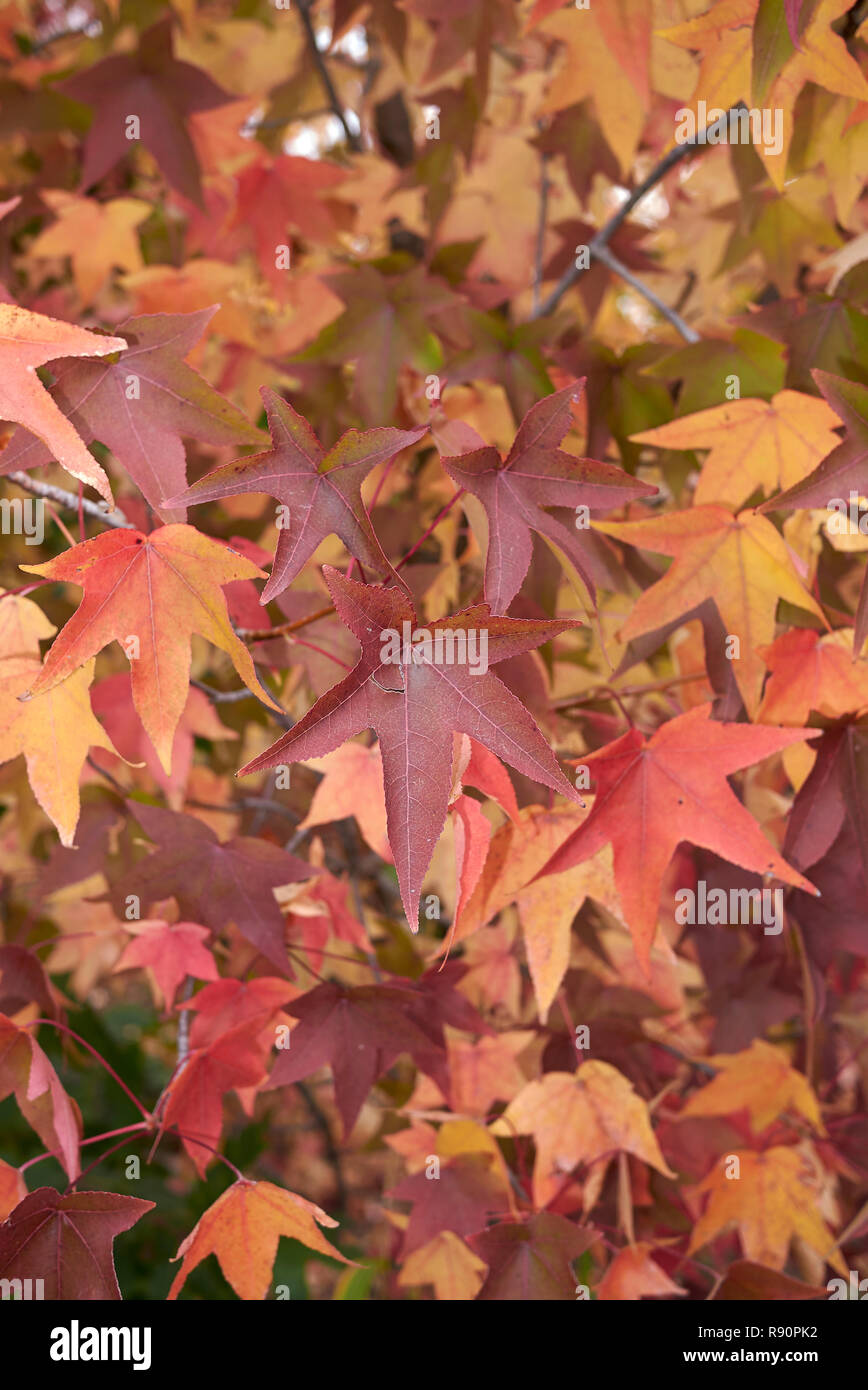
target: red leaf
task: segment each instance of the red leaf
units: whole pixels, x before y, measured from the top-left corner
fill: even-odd
[[[62,1195],[52,1188],[42,1187],[27,1195],[0,1227],[0,1278],[43,1279],[45,1299],[84,1301],[121,1299],[113,1259],[113,1239],[131,1227],[156,1204],[146,1199],[99,1191],[73,1192]]]
[[[339,615],[361,643],[363,653],[352,672],[317,701],[313,708],[265,753],[239,770],[242,776],[284,762],[321,756],[369,727],[377,731],[382,757],[389,835],[408,923],[416,932],[421,885],[446,817],[452,782],[453,731],[464,732],[529,777],[576,801],[580,799],[561,771],[532,717],[490,670],[472,672],[468,664],[440,664],[403,651],[395,664],[382,660],[384,637],[415,629],[416,615],[409,601],[399,590],[361,585],[324,566],[325,576]],[[493,618],[484,604],[429,624],[425,632],[476,633],[480,652],[484,633],[489,665],[534,648],[578,624],[571,620],[543,621]]]

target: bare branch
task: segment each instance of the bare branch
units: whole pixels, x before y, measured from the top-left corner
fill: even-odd
[[[600,254],[636,205],[651,191],[672,168],[695,151],[697,146],[706,144],[707,131],[720,125],[720,118],[692,139],[676,145],[661,159],[594,237],[589,245],[590,256],[613,266]],[[531,315],[532,321],[552,313],[568,290],[579,279],[584,268],[569,266],[543,303],[535,307]],[[624,274],[624,269],[618,269],[618,273],[654,304],[662,308],[659,300],[653,299],[645,286]],[[729,109],[736,112],[745,104],[740,102]],[[698,341],[685,334],[688,341]]]
[[[671,308],[648,286],[627,267],[617,259],[607,246],[597,247],[595,254],[596,259],[622,278],[653,305],[677,330],[687,342],[695,343],[700,341],[700,335],[684,321],[675,309]]]
[[[135,529],[122,511],[116,507],[111,513],[102,505],[77,496],[72,493],[53,485],[37,481],[24,472],[16,471],[4,475],[19,487],[35,496],[52,501],[68,510],[78,512],[80,506],[85,513],[98,519],[108,526],[120,529]]]
[[[299,0],[298,9],[304,26],[310,53],[329,101],[331,109],[340,122],[345,132],[348,147],[355,152],[361,152],[361,143],[358,137],[349,127],[336,89],[334,85],[323,55],[318,46],[315,31],[310,13],[310,0]]]

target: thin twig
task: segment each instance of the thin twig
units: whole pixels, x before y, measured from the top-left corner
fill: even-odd
[[[80,502],[78,496],[56,486],[38,481],[21,471],[15,471],[4,475],[13,483],[35,496],[53,501],[66,509],[76,512],[81,511],[98,519],[108,526],[120,529],[135,529],[122,511],[117,507],[111,512],[104,506],[84,498]]]
[[[533,285],[533,306],[534,312],[539,310],[541,299],[541,290],[543,275],[543,260],[550,181],[548,177],[548,161],[550,156],[546,153],[542,153],[541,160],[540,191]]]
[[[310,14],[309,0],[299,0],[298,8],[305,31],[310,53],[329,101],[331,109],[340,122],[345,132],[348,147],[355,152],[361,152],[361,143],[357,135],[353,133],[349,126],[323,55],[318,46],[314,27]]]
[[[676,329],[688,343],[700,342],[700,335],[683,320],[676,310],[669,307],[658,295],[615,256],[607,246],[600,246],[594,252],[595,258],[615,273],[651,303]]]
[[[697,146],[707,144],[705,137],[710,126],[690,140],[674,146],[658,163],[628,197],[594,237],[589,245],[590,257],[604,260],[600,254],[633,209],[662,179],[672,168],[696,150]],[[556,285],[540,306],[535,307],[531,315],[531,320],[536,320],[553,312],[565,294],[583,273],[583,269],[574,265],[567,268]],[[743,103],[738,103],[730,110],[738,110]],[[719,120],[710,124],[718,127]],[[641,287],[640,292],[645,293],[645,288]]]

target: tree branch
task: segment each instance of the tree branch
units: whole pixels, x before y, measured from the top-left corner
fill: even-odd
[[[604,254],[608,243],[636,205],[652,190],[671,169],[693,152],[699,145],[707,143],[705,139],[708,130],[719,125],[719,121],[715,121],[692,139],[676,145],[665,155],[604,225],[589,244],[589,255],[605,263],[665,313],[665,308],[659,299],[629,272],[609,254],[608,261]],[[532,310],[531,321],[552,313],[568,290],[581,276],[583,269],[573,265],[567,269],[543,303]],[[698,341],[698,337],[689,335],[693,329],[684,334],[688,341]],[[679,318],[679,333],[687,327]],[[730,111],[738,110],[745,103],[737,103]],[[665,314],[672,321],[671,312]]]
[[[37,497],[52,501],[68,510],[78,512],[80,508],[85,513],[98,519],[108,526],[120,529],[135,529],[122,511],[116,507],[111,513],[102,505],[83,498],[53,485],[37,481],[24,472],[16,471],[4,475],[19,487]]]
[[[322,53],[317,44],[316,35],[310,13],[310,0],[299,0],[298,8],[305,31],[310,53],[329,101],[331,109],[340,122],[345,132],[348,147],[355,152],[361,152],[361,143],[358,137],[349,127],[337,92]]]
[[[687,342],[694,343],[700,341],[700,335],[686,323],[675,309],[669,307],[659,296],[616,257],[607,246],[600,246],[594,252],[595,258],[623,279],[652,304],[677,330]]]

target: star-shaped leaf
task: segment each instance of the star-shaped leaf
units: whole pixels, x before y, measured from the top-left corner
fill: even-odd
[[[75,546],[43,565],[20,567],[52,580],[78,585],[85,591],[80,606],[58,635],[28,693],[34,696],[53,689],[115,639],[122,644],[131,665],[133,702],[165,770],[170,773],[174,734],[186,702],[189,685],[191,635],[196,631],[228,655],[245,685],[271,708],[279,708],[258,681],[250,654],[232,630],[222,586],[237,580],[262,576],[262,571],[235,551],[185,525],[169,525],[146,536],[134,530],[112,530]]]
[[[259,443],[263,435],[226,399],[183,359],[193,350],[219,306],[214,305],[191,313],[141,315],[126,319],[121,326],[127,349],[107,361],[51,365],[55,380],[49,394],[87,444],[97,439],[111,450],[149,502],[166,521],[184,520],[184,510],[173,510],[165,500],[182,490],[187,482],[183,437],[188,436],[213,445]],[[15,434],[0,458],[0,474],[46,465],[56,456],[52,449],[24,429]],[[98,466],[88,453],[93,469]]]
[[[284,973],[289,969],[284,946],[284,921],[272,889],[314,876],[315,869],[264,839],[239,837],[221,844],[212,830],[199,819],[139,803],[131,803],[132,814],[159,849],[131,867],[112,888],[112,900],[120,914],[128,894],[139,896],[143,911],[152,903],[174,895],[185,919],[203,924],[217,934],[232,924]]]
[[[494,613],[505,613],[525,578],[532,556],[532,530],[552,541],[573,563],[591,592],[594,588],[584,556],[580,530],[574,524],[580,505],[592,510],[608,510],[634,498],[651,495],[658,489],[640,482],[614,466],[570,455],[558,448],[572,422],[570,403],[580,398],[583,380],[542,399],[527,412],[505,461],[495,448],[485,447],[460,456],[442,459],[444,468],[458,485],[479,498],[486,510],[489,534],[485,573],[485,597]],[[569,527],[543,509],[550,506],[567,507],[572,514]]]
[[[577,624],[571,620],[543,621],[494,618],[484,603],[428,625],[419,644],[404,642],[404,634],[416,630],[416,614],[403,591],[360,584],[325,566],[323,571],[340,618],[362,644],[362,655],[350,674],[319,699],[310,711],[266,752],[240,770],[240,776],[282,763],[320,757],[369,727],[377,731],[382,759],[388,830],[408,924],[417,931],[421,884],[446,818],[452,786],[453,730],[470,735],[523,774],[578,802],[579,798],[560,770],[531,715],[493,673],[468,659],[475,641],[477,654],[487,648],[486,666],[531,650]],[[465,640],[465,662],[454,661],[460,654],[459,635]],[[437,657],[439,639],[443,660]]]
[[[90,1301],[122,1299],[114,1268],[113,1247],[114,1238],[131,1227],[156,1204],[146,1199],[100,1191],[71,1192],[63,1194],[45,1186],[30,1193],[0,1226],[0,1278],[44,1279],[44,1297],[49,1300]]]
[[[270,1183],[239,1180],[227,1189],[205,1212],[191,1233],[182,1243],[174,1260],[184,1260],[168,1294],[169,1301],[176,1299],[190,1272],[210,1254],[214,1253],[227,1280],[241,1299],[262,1301],[267,1295],[281,1235],[296,1240],[323,1255],[352,1265],[320,1232],[319,1226],[335,1227],[339,1224],[312,1202]]]
[[[841,424],[835,412],[820,399],[786,389],[776,394],[769,403],[757,398],[745,398],[680,418],[660,427],[630,436],[634,442],[676,449],[709,449],[694,496],[695,504],[718,503],[740,507],[756,490],[768,495],[779,487],[788,487],[803,480],[839,441],[834,429]]]
[[[57,88],[67,96],[94,108],[94,117],[85,144],[81,183],[83,190],[100,181],[131,149],[131,140],[140,138],[154,157],[169,183],[185,196],[198,203],[202,200],[199,165],[187,123],[190,114],[220,106],[232,100],[203,70],[173,57],[172,18],[167,16],[142,33],[136,52],[109,56],[84,71],[67,78]],[[129,125],[130,116],[138,120],[138,129]]]
[[[95,488],[111,507],[113,500],[108,477],[87,449],[72,423],[59,408],[36,374],[36,368],[63,357],[101,357],[127,348],[126,339],[98,335],[82,328],[47,317],[8,303],[0,303],[0,419],[23,425],[41,439],[49,455],[77,479]],[[2,457],[4,473],[9,471],[5,451]]]
[[[778,729],[712,721],[711,706],[706,704],[665,723],[648,740],[635,728],[585,759],[595,778],[596,795],[591,813],[551,858],[538,877],[570,869],[609,843],[613,844],[615,880],[624,917],[631,928],[640,962],[647,970],[658,917],[660,893],[665,871],[680,841],[702,846],[745,869],[772,876],[814,895],[817,891],[780,856],[727,783],[727,776],[816,733],[805,729]]]
[[[710,598],[717,607],[728,637],[738,637],[738,648],[732,650],[733,673],[750,716],[756,716],[766,667],[760,651],[774,640],[777,603],[782,599],[811,613],[825,622],[821,609],[800,579],[785,541],[766,518],[749,509],[735,516],[723,507],[706,505],[641,521],[622,523],[595,522],[595,528],[629,544],[676,557],[664,576],[641,594],[618,636],[625,641],[660,628]]]
[[[605,1061],[585,1061],[576,1073],[548,1072],[539,1080],[529,1082],[508,1105],[506,1111],[490,1128],[495,1135],[533,1134],[537,1148],[533,1179],[534,1201],[543,1208],[562,1184],[565,1177],[580,1163],[589,1164],[620,1151],[633,1154],[670,1178],[675,1176],[666,1163],[652,1128],[647,1106],[624,1075]]]
[[[354,557],[383,576],[393,573],[373,530],[361,496],[361,485],[372,469],[419,440],[426,432],[426,426],[407,431],[390,428],[347,432],[326,452],[305,420],[275,392],[263,387],[260,391],[266,408],[273,444],[270,450],[226,464],[202,478],[169,504],[179,506],[209,502],[245,493],[266,493],[276,499],[289,513],[278,518],[278,543],[270,578],[261,595],[262,604],[281,594],[297,576],[324,537],[336,533]]]

